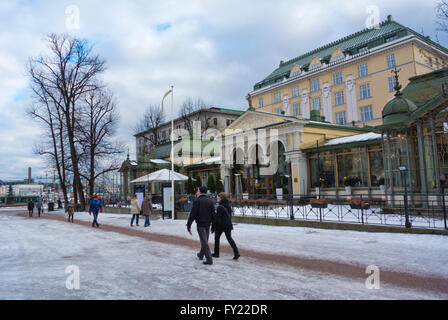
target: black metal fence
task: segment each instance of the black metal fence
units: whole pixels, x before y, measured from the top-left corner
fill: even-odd
[[[406,215],[413,228],[447,229],[447,215],[443,197],[438,194],[431,195],[413,194],[408,194],[407,209],[404,195],[395,193],[368,197],[355,195],[331,196],[320,197],[320,201],[315,201],[316,196],[304,195],[285,196],[278,198],[274,196],[257,197],[257,199],[245,199],[241,197],[231,196],[230,200],[234,215],[281,219],[293,219],[326,222],[332,222],[362,224],[400,226],[406,226]]]
[[[440,194],[407,194],[407,215],[404,194],[397,194],[371,195],[346,195],[320,196],[320,201],[315,204],[316,195],[284,195],[280,197],[273,195],[258,195],[247,200],[241,195],[228,195],[233,215],[275,219],[286,219],[359,224],[371,225],[406,226],[406,215],[413,228],[447,229],[447,213],[445,208],[444,197]],[[195,195],[177,195],[175,197],[175,212],[189,212],[196,197]],[[108,202],[104,199],[104,205],[117,206],[129,206],[129,201],[118,201]],[[153,195],[153,203],[161,206],[163,198],[159,195]],[[216,194],[210,194],[209,198],[216,203],[217,199]]]

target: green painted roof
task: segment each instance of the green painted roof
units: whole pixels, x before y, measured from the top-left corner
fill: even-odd
[[[165,159],[171,157],[171,142],[163,144],[156,146],[149,156],[149,159]],[[193,144],[193,140],[184,140],[175,143],[175,150],[179,144],[183,144],[182,149],[183,152],[192,153],[190,154],[194,155],[193,150],[194,146]],[[201,147],[200,152],[202,153],[206,147],[211,148],[214,146],[217,147],[219,142],[215,141],[205,141],[203,140],[198,142]],[[215,148],[216,152],[221,150],[219,148]],[[219,154],[214,154],[211,156],[219,156]]]
[[[403,127],[422,117],[431,112],[438,112],[446,108],[448,101],[448,69],[443,69],[422,75],[410,78],[410,82],[402,92],[401,99],[405,99],[415,105],[410,107],[412,111],[406,115],[405,111],[406,107],[402,101],[396,101],[396,98],[390,101],[383,110],[383,124],[376,127],[375,131],[379,132],[388,129],[394,129]],[[391,110],[391,103],[397,112],[394,114]],[[384,120],[384,114],[390,114],[389,119]],[[400,116],[399,110],[403,111]]]
[[[387,125],[391,123],[407,121],[409,120],[412,113],[418,109],[414,102],[410,100],[403,97],[401,93],[398,92],[393,99],[386,104],[382,111],[383,124]]]
[[[338,47],[346,54],[354,55],[358,53],[358,49],[362,48],[367,46],[370,49],[386,43],[386,39],[396,35],[398,39],[412,34],[438,48],[448,53],[447,49],[432,41],[428,38],[396,22],[389,16],[387,20],[381,23],[378,29],[373,28],[369,29],[367,28],[321,47],[304,54],[288,61],[280,63],[279,67],[275,70],[263,80],[255,84],[254,91],[283,80],[284,77],[289,78],[292,67],[296,64],[300,66],[302,70],[308,70],[309,63],[314,56],[320,58],[322,62],[328,63],[334,50]]]
[[[216,107],[212,107],[208,110],[212,111],[216,110],[217,111],[229,113],[233,113],[239,115],[240,115],[246,112],[245,111],[232,109]]]

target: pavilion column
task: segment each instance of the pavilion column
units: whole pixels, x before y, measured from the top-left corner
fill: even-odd
[[[418,148],[420,167],[421,192],[425,194],[427,194],[427,188],[426,169],[424,155],[423,133],[422,125],[421,121],[417,122],[417,132],[418,144]]]
[[[251,178],[250,173],[250,165],[246,165],[246,189],[248,194],[250,195],[252,193],[250,181]]]
[[[269,175],[265,176],[266,194],[267,192],[268,199],[270,195],[270,177],[272,176],[267,176]]]
[[[391,157],[390,144],[390,137],[391,133],[390,131],[386,131],[386,156],[387,164],[389,175],[389,184],[391,195],[391,200],[393,203],[394,199],[394,181],[392,173]]]
[[[431,126],[431,140],[433,155],[433,159],[434,177],[436,185],[437,192],[439,193],[440,191],[440,181],[439,177],[440,171],[438,168],[438,155],[436,143],[435,132],[435,127],[434,118],[430,118]]]

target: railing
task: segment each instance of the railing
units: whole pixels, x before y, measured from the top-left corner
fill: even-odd
[[[281,200],[273,196],[259,196],[255,199],[243,199],[239,197],[231,196],[230,200],[234,216],[247,216],[264,218],[301,220],[377,225],[406,226],[406,215],[404,194],[388,194],[373,197],[347,196],[326,196],[321,203],[312,203],[316,196],[305,195],[283,196]],[[447,215],[442,196],[438,194],[430,195],[408,194],[408,218],[413,228],[447,229]]]
[[[345,223],[371,225],[382,225],[406,227],[406,208],[403,194],[396,194],[370,195],[357,195],[349,196],[345,195],[320,197],[326,199],[319,204],[313,203],[316,195],[284,195],[280,197],[273,195],[256,195],[246,199],[241,195],[229,195],[229,199],[232,210],[232,215],[276,219],[285,219]],[[408,218],[413,228],[447,229],[447,214],[441,194],[408,194]],[[175,195],[175,212],[189,212],[196,197],[195,195]],[[153,203],[162,204],[162,196],[153,195]],[[216,194],[212,194],[208,196],[216,205],[217,199]],[[126,201],[122,201],[122,207],[131,205]],[[362,199],[362,203],[356,203],[357,199]],[[448,204],[448,195],[444,199]],[[117,206],[116,201],[110,206]]]

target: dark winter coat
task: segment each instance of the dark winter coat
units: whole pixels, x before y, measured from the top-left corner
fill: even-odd
[[[213,221],[215,214],[215,207],[213,202],[206,195],[202,194],[194,201],[187,224],[188,231],[190,230],[192,222],[195,220],[198,227],[210,227]]]
[[[233,225],[231,219],[231,214],[232,210],[229,204],[228,200],[224,200],[220,201],[216,211],[215,219],[214,228],[212,228],[212,231],[223,232],[227,232],[233,230]]]
[[[28,210],[33,210],[35,205],[34,202],[28,202]]]
[[[149,216],[151,214],[152,208],[152,203],[150,199],[147,199],[145,198],[142,203],[141,209],[144,216]]]

